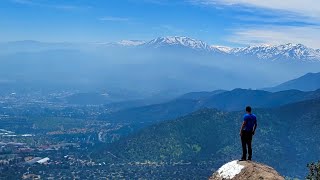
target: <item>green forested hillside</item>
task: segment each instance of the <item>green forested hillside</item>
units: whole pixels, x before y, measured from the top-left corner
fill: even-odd
[[[99,155],[103,161],[116,157],[118,161],[129,162],[144,162],[148,161],[161,164],[167,164],[167,168],[176,169],[178,173],[182,168],[174,164],[177,162],[184,162],[188,164],[185,168],[185,172],[191,177],[202,177],[209,176],[214,169],[231,160],[240,158],[241,154],[241,149],[239,133],[243,112],[224,112],[212,109],[203,109],[181,118],[156,124],[142,130],[102,150]],[[253,141],[253,159],[272,166],[282,174],[293,177],[303,177],[307,172],[306,163],[319,159],[320,155],[320,100],[309,100],[272,109],[257,109],[253,112],[257,115],[258,121],[258,129]],[[109,153],[114,154],[111,157]],[[161,174],[166,172],[157,172]]]

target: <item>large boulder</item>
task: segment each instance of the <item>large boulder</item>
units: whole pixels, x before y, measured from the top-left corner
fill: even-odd
[[[227,179],[234,180],[284,180],[284,178],[276,171],[272,168],[266,165],[251,161],[240,161],[236,160],[228,163],[224,165],[215,172],[209,179],[212,180],[229,180]]]

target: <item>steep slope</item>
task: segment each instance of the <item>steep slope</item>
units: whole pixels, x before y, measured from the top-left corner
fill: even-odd
[[[177,170],[183,165],[185,173],[189,172],[188,177],[201,178],[205,176],[209,177],[211,172],[226,162],[240,157],[241,153],[239,134],[239,130],[244,112],[224,112],[212,109],[205,109],[196,112],[184,117],[154,125],[144,129],[135,134],[123,139],[102,151],[100,157],[106,160],[115,156],[119,161],[132,162],[152,162],[165,169],[170,168]],[[273,109],[265,109],[255,110],[258,120],[259,126],[253,140],[253,159],[260,162],[270,165],[284,175],[292,177],[304,177],[307,171],[306,166],[308,162],[315,161],[319,157],[320,139],[320,110],[320,100],[309,100]],[[176,165],[177,162],[183,162],[181,166]],[[110,156],[110,151],[114,156]]]
[[[320,73],[309,73],[303,76],[289,81],[274,87],[266,89],[267,90],[274,91],[287,90],[291,89],[295,89],[303,91],[312,91],[320,88]]]

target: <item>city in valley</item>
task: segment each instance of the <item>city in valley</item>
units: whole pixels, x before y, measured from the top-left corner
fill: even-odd
[[[40,92],[34,92],[21,95],[20,93],[10,92],[1,93],[0,112],[0,169],[1,179],[39,179],[44,177],[48,179],[56,177],[77,179],[78,178],[121,177],[121,173],[119,174],[108,171],[112,164],[104,162],[91,156],[92,151],[100,146],[105,146],[117,140],[122,136],[131,132],[135,127],[127,123],[120,123],[110,122],[103,119],[103,113],[107,113],[112,110],[104,105],[74,105],[64,101],[66,97],[73,93],[67,92],[51,93],[44,95],[40,95]]]

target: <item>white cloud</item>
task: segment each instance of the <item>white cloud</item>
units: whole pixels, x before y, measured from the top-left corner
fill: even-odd
[[[234,15],[234,18],[240,20],[238,26],[231,30],[232,33],[226,37],[229,42],[245,45],[260,44],[272,44],[295,43],[301,43],[314,48],[320,48],[320,0],[185,0],[194,5],[198,5],[211,7],[232,6],[236,8],[240,11],[244,11],[247,13]]]
[[[105,21],[119,21],[117,22],[122,21],[129,21],[129,18],[120,17],[106,16],[101,18],[98,20]]]
[[[241,22],[256,23],[263,24],[261,23],[272,24],[278,24],[278,25],[291,23],[293,27],[293,25],[302,25],[300,26],[315,25],[320,24],[320,22],[317,21],[313,18],[303,16],[299,16],[294,14],[286,13],[276,13],[272,11],[268,11],[270,12],[265,13],[262,15],[258,15],[254,13],[251,13],[255,15],[247,15],[241,14],[243,15],[238,15],[232,16],[236,19],[240,20]]]
[[[287,26],[267,26],[263,28],[251,27],[243,28],[234,30],[233,34],[227,37],[227,40],[234,43],[245,45],[260,44],[274,44],[295,43],[301,43],[310,47],[316,48],[320,48],[320,38],[319,34],[320,30],[320,27],[316,26],[297,27]]]
[[[320,19],[320,1],[318,0],[191,0],[189,1],[195,4],[210,5],[235,5],[252,6],[261,8],[265,8],[277,10],[281,10],[291,12],[297,13],[303,16],[309,16],[315,18]]]

